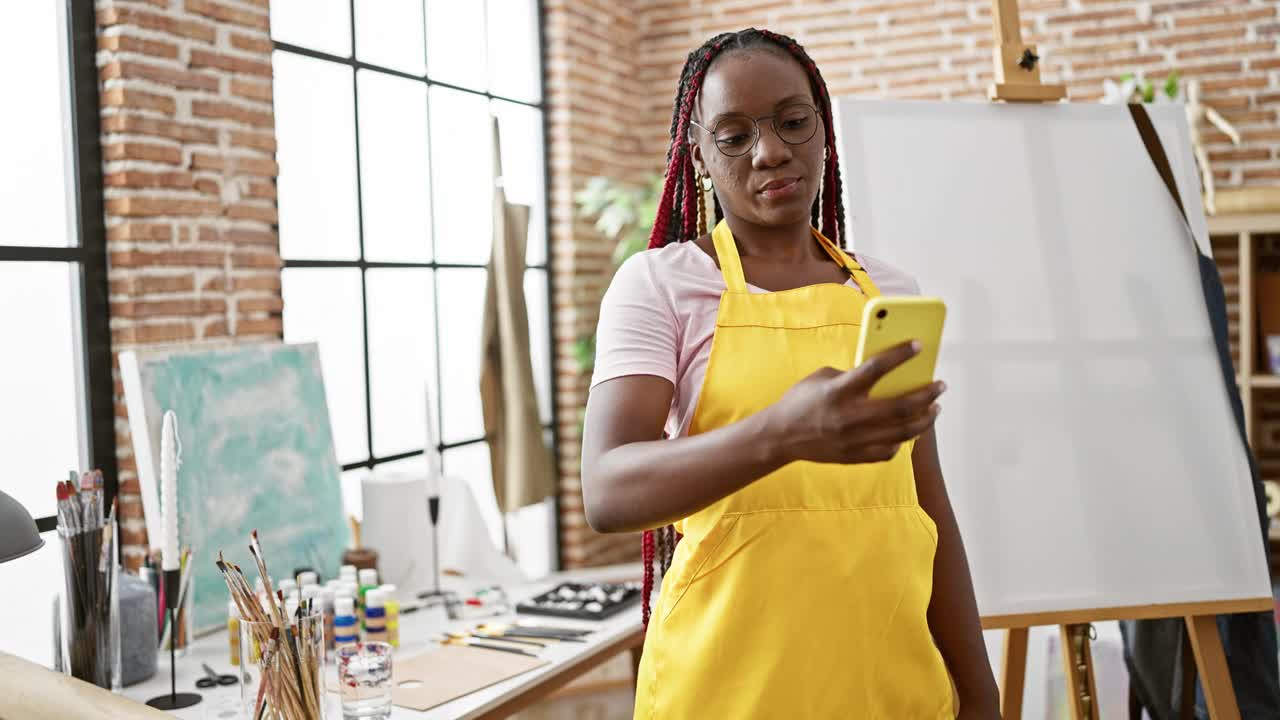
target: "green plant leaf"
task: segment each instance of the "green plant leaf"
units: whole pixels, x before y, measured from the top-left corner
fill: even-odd
[[[1165,94],[1168,98],[1173,99],[1177,97],[1179,89],[1180,79],[1180,74],[1176,71],[1172,71],[1165,81],[1163,88]]]
[[[618,267],[630,257],[646,249],[648,245],[648,233],[637,228],[621,239],[614,248],[613,261]]]
[[[1150,103],[1154,100],[1155,92],[1154,86],[1149,82],[1144,80],[1139,87],[1141,94],[1142,101],[1145,103]]]
[[[631,223],[634,219],[634,214],[626,204],[616,202],[607,206],[600,212],[595,226],[604,234],[611,239],[617,239],[623,227]]]
[[[593,369],[594,365],[596,338],[595,334],[581,338],[574,342],[572,350],[574,361],[579,372],[584,374],[589,372]]]
[[[610,182],[607,178],[599,177],[590,178],[585,188],[575,194],[575,201],[579,206],[581,216],[590,217],[597,215],[608,203],[608,193],[610,189]]]

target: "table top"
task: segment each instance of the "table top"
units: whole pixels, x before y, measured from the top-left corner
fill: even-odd
[[[476,717],[527,691],[593,661],[600,661],[638,642],[643,632],[639,607],[632,606],[603,621],[578,621],[561,618],[522,615],[520,619],[552,625],[596,630],[582,643],[554,643],[539,653],[549,664],[423,712],[394,706],[391,718],[437,720]],[[220,673],[229,672],[229,643],[225,632],[218,632],[194,642],[176,662],[176,685],[179,692],[198,692],[204,696],[200,704],[172,714],[185,720],[235,719],[239,717],[239,685],[196,691],[194,682],[204,675],[201,664],[206,663]],[[472,628],[479,622],[503,622],[515,620],[514,614],[479,620],[449,620],[442,605],[403,614],[400,619],[401,647],[396,650],[396,657],[408,658],[438,645],[431,641],[445,631],[461,631]],[[561,582],[620,582],[637,580],[641,575],[641,566],[637,563],[561,572],[517,588],[504,588],[513,603],[546,591]],[[163,653],[159,662],[157,675],[147,681],[124,689],[123,696],[141,702],[169,691],[169,654]],[[327,718],[342,718],[337,693],[328,693]],[[335,673],[331,666],[327,671],[327,678]],[[475,586],[475,582],[467,582],[467,589]]]

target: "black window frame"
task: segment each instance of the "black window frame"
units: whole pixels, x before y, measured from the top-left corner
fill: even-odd
[[[551,248],[549,193],[550,167],[546,96],[546,50],[545,9],[542,0],[534,3],[539,66],[538,101],[523,100],[433,79],[429,67],[420,75],[357,59],[355,0],[348,0],[351,51],[348,57],[272,39],[273,50],[333,63],[351,69],[358,253],[355,260],[326,260],[282,257],[282,273],[291,269],[324,268],[359,269],[360,281],[364,382],[366,459],[341,464],[342,472],[360,469],[372,469],[379,465],[424,455],[426,448],[379,456],[375,454],[373,430],[373,405],[369,346],[368,269],[487,269],[486,263],[450,263],[437,261],[436,233],[431,234],[432,262],[370,261],[365,258],[363,195],[361,172],[358,71],[369,71],[423,83],[428,90],[439,87],[538,110],[542,143],[543,179],[542,193],[545,212],[544,238],[547,245],[546,261],[526,266],[526,270],[539,270],[545,273],[548,315],[550,421],[541,425],[544,432],[550,431],[553,462],[558,489],[559,483],[559,415],[556,401],[557,363],[555,343],[553,262]],[[442,388],[439,283],[432,282],[432,301],[436,387]],[[443,442],[443,433],[439,433],[436,451],[443,461],[445,451],[486,442],[488,434],[452,442]],[[560,499],[558,490],[553,497],[556,528],[552,568],[560,567]],[[439,396],[435,400],[435,428],[443,428],[443,400]],[[424,27],[430,20],[423,0]],[[433,228],[435,207],[431,205]],[[427,41],[424,35],[424,56]]]
[[[0,262],[62,262],[79,267],[78,282],[73,284],[78,315],[73,345],[77,363],[78,437],[82,452],[87,451],[91,466],[103,472],[104,492],[108,505],[117,495],[118,485],[115,433],[114,392],[109,311],[98,78],[96,61],[97,33],[94,3],[65,0],[61,13],[66,19],[67,78],[71,165],[72,226],[77,243],[66,247],[0,245]],[[56,516],[35,517],[40,533],[56,530]]]

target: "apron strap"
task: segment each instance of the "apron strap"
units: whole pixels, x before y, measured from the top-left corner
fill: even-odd
[[[712,231],[712,239],[728,292],[748,293],[739,254],[731,232],[726,221],[721,220]],[[881,294],[870,278],[868,273],[851,256],[836,246],[816,229],[811,229],[814,237],[835,262],[849,272],[857,285],[867,297],[875,297]]]
[[[849,272],[857,285],[868,298],[881,295],[879,290],[872,281],[869,275],[852,256],[836,246],[816,229],[812,229],[813,234],[820,244],[834,260]]]
[[[725,282],[727,290],[730,292],[746,294],[748,292],[739,254],[731,232],[725,220],[721,220],[713,229],[712,237],[718,260]]]

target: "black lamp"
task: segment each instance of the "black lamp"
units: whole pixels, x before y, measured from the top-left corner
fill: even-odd
[[[4,492],[0,490],[0,564],[22,557],[42,548],[45,544],[32,517],[21,504]]]

